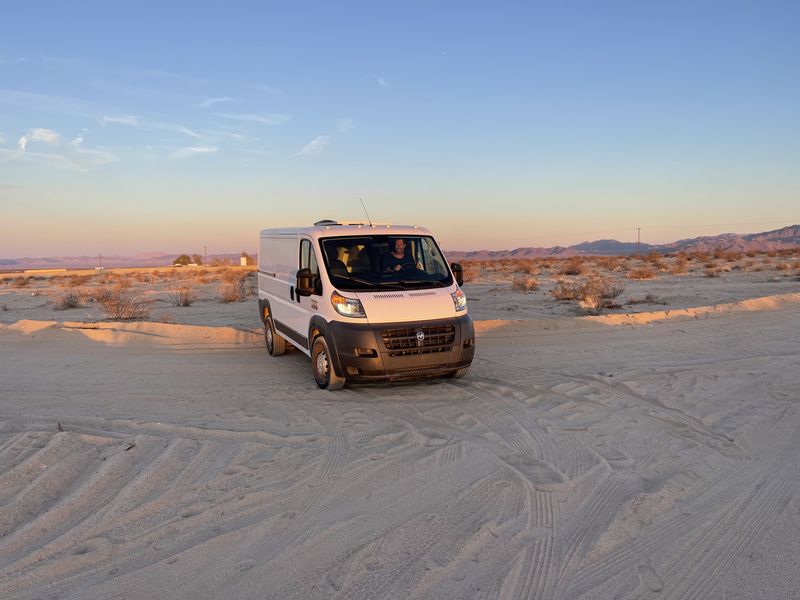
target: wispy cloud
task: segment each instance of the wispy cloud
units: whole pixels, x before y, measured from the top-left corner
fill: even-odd
[[[99,108],[96,104],[79,99],[29,92],[18,90],[0,89],[0,103],[51,114],[60,114],[77,117],[95,119],[107,110]]]
[[[376,80],[379,85],[387,89],[391,88],[390,87],[390,86],[386,80],[386,79],[382,77],[378,77]]]
[[[322,135],[313,139],[296,153],[295,156],[305,156],[321,154],[330,141],[330,136]]]
[[[54,146],[60,146],[60,136],[51,130],[32,130],[19,140],[19,151],[12,151],[0,148],[0,161],[22,161],[38,163],[57,168],[78,171],[87,171],[94,167],[110,163],[118,160],[115,156],[104,149],[92,149],[83,147],[83,135],[79,134],[77,138],[62,147],[63,152],[45,152],[31,151],[27,147],[29,141],[41,141]]]
[[[196,139],[203,137],[202,135],[180,124],[162,123],[153,123],[148,126],[156,129],[160,129],[180,133]]]
[[[260,84],[251,84],[250,87],[272,97],[282,97],[286,94],[281,90],[268,85]]]
[[[180,159],[205,154],[215,153],[218,151],[218,147],[214,146],[196,146],[194,147],[181,147],[174,151],[169,157],[171,159]]]
[[[26,153],[28,142],[36,141],[43,142],[50,145],[58,145],[60,142],[60,137],[58,133],[52,130],[44,128],[35,128],[30,130],[18,140],[18,148],[20,153]]]
[[[253,114],[243,114],[219,113],[217,116],[229,119],[241,121],[257,123],[267,125],[279,125],[288,122],[292,117],[290,115],[275,113]]]
[[[336,130],[340,133],[345,134],[352,130],[355,126],[354,120],[348,117],[346,118],[341,118],[336,121]]]
[[[136,116],[128,115],[122,115],[120,116],[105,116],[99,121],[101,125],[114,124],[119,124],[131,126],[139,126],[139,121]]]
[[[233,101],[230,97],[225,96],[223,97],[215,97],[209,98],[202,102],[193,106],[203,108],[208,108],[214,105],[218,104]]]

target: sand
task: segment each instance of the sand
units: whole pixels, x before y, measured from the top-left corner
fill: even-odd
[[[665,278],[636,285],[676,299],[666,306],[638,306],[587,317],[536,294],[519,294],[494,281],[466,285],[478,334],[477,357],[467,378],[394,385],[352,385],[335,394],[315,388],[308,358],[296,351],[276,359],[265,354],[254,300],[224,306],[209,299],[189,308],[170,308],[176,322],[104,323],[93,306],[58,312],[47,306],[45,294],[1,288],[0,329],[0,598],[15,598],[499,598],[603,598],[800,599],[800,290],[794,278],[756,286],[743,278]]]

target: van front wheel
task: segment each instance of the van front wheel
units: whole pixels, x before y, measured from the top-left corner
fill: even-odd
[[[323,389],[334,390],[341,389],[345,383],[345,378],[338,376],[335,372],[332,365],[330,349],[324,336],[319,336],[313,342],[311,358],[312,362],[312,367],[315,379],[319,387]]]
[[[275,357],[283,355],[285,351],[285,340],[279,335],[275,331],[273,320],[271,316],[267,316],[265,320],[264,327],[265,341],[267,349],[270,355]]]

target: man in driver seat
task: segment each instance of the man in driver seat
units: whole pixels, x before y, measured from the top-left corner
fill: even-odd
[[[412,256],[405,254],[406,243],[404,239],[400,238],[396,238],[393,245],[394,251],[386,254],[382,258],[382,271],[398,271],[418,268]]]

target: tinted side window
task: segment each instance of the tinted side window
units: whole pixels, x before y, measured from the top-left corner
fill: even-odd
[[[317,291],[316,293],[321,294],[321,281],[319,277],[319,269],[317,260],[311,242],[306,239],[301,240],[300,253],[300,262],[299,267],[300,269],[307,268],[316,276],[316,285]]]

